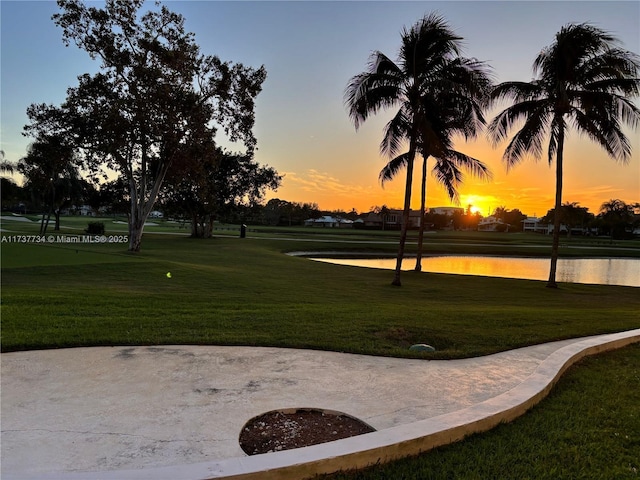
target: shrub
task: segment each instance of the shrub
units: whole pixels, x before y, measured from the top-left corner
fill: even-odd
[[[105,233],[105,227],[103,222],[88,222],[88,227],[85,231],[87,234],[102,235]]]

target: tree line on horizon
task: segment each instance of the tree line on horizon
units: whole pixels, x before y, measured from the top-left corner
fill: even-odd
[[[309,220],[315,220],[327,216],[354,221],[374,215],[381,223],[375,226],[355,224],[353,228],[392,230],[400,230],[400,224],[388,221],[389,215],[402,210],[381,206],[374,206],[360,212],[354,208],[348,211],[340,209],[322,210],[316,202],[292,202],[273,197],[265,203],[257,202],[250,204],[231,200],[218,206],[215,219],[209,218],[198,220],[199,204],[195,199],[192,203],[194,211],[187,211],[171,196],[160,198],[156,205],[163,218],[191,224],[192,237],[208,238],[216,224],[240,224],[291,227],[306,225]],[[618,199],[611,199],[602,204],[597,214],[590,212],[588,207],[581,207],[578,202],[564,202],[561,208],[561,232],[570,238],[573,234],[602,235],[617,239],[631,239],[637,236],[636,232],[640,227],[640,202],[628,203]],[[60,230],[60,215],[82,215],[119,218],[127,216],[129,203],[124,186],[117,180],[104,183],[99,189],[92,183],[79,177],[57,182],[56,197],[59,201],[54,212],[54,231]],[[8,177],[2,176],[0,211],[26,215],[39,215],[44,226],[40,234],[46,234],[50,202],[45,202],[46,190],[39,189],[43,185],[31,181],[20,187]],[[477,230],[482,219],[487,218],[478,212],[472,214],[470,205],[466,208],[457,209],[450,214],[437,213],[437,209],[426,209],[423,219],[427,230]],[[523,221],[529,217],[518,208],[510,209],[499,205],[488,215],[500,221],[496,232],[523,232]],[[543,225],[553,224],[555,209],[551,208],[539,220]],[[0,162],[1,171],[9,173],[13,166]]]
[[[638,235],[633,233],[640,228],[640,202],[628,203],[618,199],[611,199],[602,203],[597,214],[590,212],[588,207],[581,207],[578,202],[564,202],[560,210],[561,234],[565,234],[570,238],[573,234],[584,235],[602,235],[617,239],[631,239]],[[382,225],[367,227],[373,229],[400,229],[401,225],[397,223],[390,225],[385,223],[385,219],[396,209],[391,209],[386,206],[372,206],[366,211],[358,212],[354,207],[350,211],[340,210],[322,210],[314,203],[289,202],[275,197],[244,218],[257,225],[284,226],[304,226],[308,220],[326,216],[354,221],[365,218],[372,214],[381,219]],[[472,213],[469,208],[459,209],[450,214],[443,214],[427,209],[422,217],[426,230],[477,230],[479,224],[484,217],[479,213]],[[500,205],[489,215],[500,221],[497,232],[523,232],[523,221],[529,217],[518,209],[509,209]],[[553,225],[555,217],[555,208],[550,208],[545,215],[539,218],[540,224]]]
[[[81,0],[57,0],[60,11],[51,18],[61,29],[64,45],[75,44],[101,63],[97,74],[80,74],[77,87],[68,88],[66,100],[60,105],[33,104],[26,110],[30,122],[23,132],[34,139],[25,158],[11,167],[20,170],[54,215],[83,179],[100,185],[99,194],[111,192],[126,203],[131,251],[139,251],[145,220],[156,206],[191,217],[193,236],[208,236],[216,219],[260,208],[266,190],[276,190],[283,179],[273,168],[259,165],[253,158],[257,141],[253,133],[255,100],[267,75],[264,66],[254,68],[202,54],[193,34],[184,30],[184,17],[159,4],[147,12],[141,12],[144,0],[106,0],[103,8],[88,6]],[[623,124],[637,128],[640,111],[631,101],[639,92],[639,56],[621,48],[618,40],[606,31],[586,23],[565,25],[533,61],[534,80],[494,84],[492,69],[486,62],[461,56],[462,40],[441,16],[431,12],[403,32],[397,60],[375,50],[365,71],[350,78],[344,93],[345,108],[356,129],[377,112],[391,108],[397,111],[385,127],[379,151],[390,159],[379,175],[382,184],[405,170],[406,178],[402,225],[393,285],[399,285],[412,193],[414,164],[421,156],[421,219],[426,215],[426,177],[429,169],[454,203],[458,201],[458,191],[466,172],[489,182],[492,173],[482,161],[458,151],[453,138],[473,139],[486,131],[495,147],[507,140],[503,161],[511,169],[530,155],[538,159],[546,152],[549,163],[556,163],[556,194],[554,212],[562,211],[563,154],[566,131],[571,127],[600,145],[614,161],[628,162],[632,145],[622,131]],[[561,216],[555,215],[548,287],[555,287]],[[218,147],[215,137],[218,131],[244,146],[244,152],[228,152]],[[488,122],[484,112],[503,100],[512,104]],[[421,269],[424,220],[419,231],[416,270]],[[107,183],[107,172],[116,172],[116,179]]]

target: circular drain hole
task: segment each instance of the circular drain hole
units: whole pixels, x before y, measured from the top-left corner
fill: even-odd
[[[279,410],[265,413],[253,418],[246,423],[241,432],[239,440],[241,448],[246,454],[251,455],[274,452],[313,445],[373,432],[376,430],[360,420],[340,412],[306,408],[304,409],[295,409]]]

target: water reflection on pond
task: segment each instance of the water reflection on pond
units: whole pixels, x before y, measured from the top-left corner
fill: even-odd
[[[546,258],[529,258],[451,255],[445,256],[423,257],[421,269],[425,272],[473,275],[538,280],[548,280],[550,260]],[[618,285],[640,287],[640,259],[620,258],[591,258],[587,259],[559,259],[556,278],[558,282]],[[321,258],[311,258],[314,260],[338,264],[374,268],[395,269],[396,262],[395,258],[375,259]],[[406,258],[403,262],[403,270],[412,270],[415,265],[415,258]]]

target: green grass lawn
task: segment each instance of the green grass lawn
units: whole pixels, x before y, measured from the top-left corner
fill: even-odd
[[[564,284],[558,290],[544,288],[546,282],[406,272],[401,289],[391,286],[391,271],[333,265],[282,254],[288,251],[342,251],[393,254],[398,232],[327,232],[322,229],[260,229],[241,240],[236,229],[215,231],[222,236],[208,240],[189,239],[184,228],[167,223],[147,229],[140,254],[127,253],[127,244],[1,243],[2,277],[2,351],[100,345],[209,344],[273,346],[320,349],[378,355],[433,358],[471,357],[553,340],[640,328],[640,289],[631,287]],[[547,400],[516,422],[421,456],[340,478],[384,479],[505,478],[638,478],[640,454],[640,347],[636,346],[585,360],[567,375]],[[517,254],[548,254],[546,237],[451,232],[428,236],[429,252]],[[571,240],[562,253],[571,256],[573,246],[589,247],[574,250],[582,255],[640,256],[638,242],[591,244],[587,239]],[[36,223],[2,222],[3,235],[38,232]],[[62,234],[77,235],[87,219],[63,219]],[[407,348],[414,343],[429,343],[438,349],[435,353],[413,353]],[[126,225],[109,224],[107,234],[126,233]]]
[[[332,265],[284,255],[284,250],[323,250],[372,248],[362,240],[346,245],[329,237],[303,238],[274,238],[270,236],[241,239],[234,235],[202,241],[182,236],[147,234],[140,254],[126,253],[126,244],[64,244],[2,243],[2,350],[101,345],[160,344],[235,344],[311,348],[380,355],[411,356],[407,348],[414,343],[429,343],[438,350],[428,358],[449,358],[479,355],[552,340],[629,329],[639,327],[640,300],[637,288],[568,284],[557,290],[544,288],[544,282],[405,272],[401,289],[390,286],[391,271]]]

